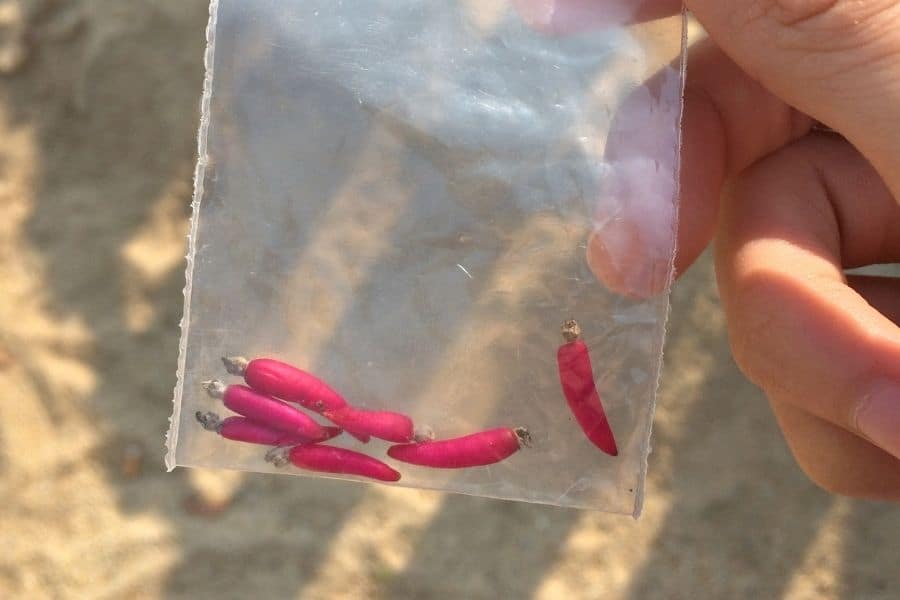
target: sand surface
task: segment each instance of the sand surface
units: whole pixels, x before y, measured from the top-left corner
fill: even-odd
[[[0,597],[7,598],[652,598],[894,598],[900,594],[900,511],[896,507],[837,499],[813,487],[793,464],[761,394],[743,380],[730,358],[709,261],[704,259],[676,288],[644,517],[638,523],[624,517],[321,480],[181,469],[167,475],[161,461],[175,371],[188,208],[191,189],[206,2],[168,0],[0,1],[0,335]]]

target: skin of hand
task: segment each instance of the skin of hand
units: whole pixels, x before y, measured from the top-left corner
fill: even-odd
[[[714,239],[717,278],[735,360],[746,376],[764,390],[798,464],[815,483],[834,494],[900,501],[900,279],[846,275],[845,269],[900,260],[900,0],[689,0],[685,3],[710,36],[690,50],[686,83],[676,272],[681,274]],[[555,35],[679,13],[680,3],[669,0],[514,0],[524,20],[539,30]],[[603,244],[603,236],[629,233],[600,230],[590,239],[588,261],[597,276],[611,289],[637,297],[662,292],[660,278],[636,282],[631,272],[648,272],[640,244],[631,244],[627,256],[617,256]],[[628,148],[617,147],[614,124],[608,154],[628,154]],[[818,131],[817,121],[837,133]],[[641,223],[620,223],[621,227],[639,228]]]

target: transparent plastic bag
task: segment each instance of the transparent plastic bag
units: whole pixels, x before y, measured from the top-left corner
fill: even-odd
[[[270,357],[297,366],[325,381],[355,407],[402,412],[440,441],[492,428],[527,427],[532,444],[488,466],[445,469],[403,463],[385,455],[390,442],[374,439],[365,444],[346,433],[324,443],[374,456],[402,474],[397,485],[624,513],[639,514],[667,313],[674,248],[682,73],[677,59],[682,51],[682,17],[639,24],[597,23],[566,36],[539,25],[522,2],[430,2],[426,0],[222,0],[212,2],[178,378],[166,464],[310,475],[296,466],[277,467],[264,459],[267,447],[224,439],[199,425],[195,413],[232,414],[202,389],[203,380],[244,383],[224,371],[221,356]],[[592,444],[571,411],[561,382],[557,351],[565,342],[560,328],[567,319],[577,320],[592,363],[593,380],[619,452],[614,457]],[[644,255],[612,289],[596,277],[586,256],[590,239],[622,257],[638,248]],[[652,294],[633,294],[634,277],[653,288]],[[569,382],[583,392],[592,382]],[[618,135],[619,153],[607,150]],[[352,479],[355,475],[310,473]]]

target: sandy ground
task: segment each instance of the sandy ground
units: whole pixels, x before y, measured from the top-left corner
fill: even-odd
[[[206,2],[170,0],[0,1],[0,384],[0,598],[240,598],[258,596],[274,598],[895,598],[900,592],[897,545],[900,511],[896,507],[831,498],[807,482],[792,461],[760,394],[743,380],[730,359],[709,262],[704,260],[676,289],[644,518],[637,522],[621,517],[486,500],[310,479],[185,470],[164,473],[162,442],[171,406],[181,302],[187,209],[190,196]]]

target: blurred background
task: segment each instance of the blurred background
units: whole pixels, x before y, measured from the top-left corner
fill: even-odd
[[[0,0],[0,390],[0,598],[241,598],[256,595],[274,598],[896,598],[900,585],[896,548],[900,519],[897,507],[833,498],[810,484],[795,466],[760,393],[743,380],[730,358],[709,260],[703,260],[676,286],[644,515],[639,522],[617,516],[323,480],[182,469],[165,474],[162,456],[174,382],[206,20],[206,0]]]

